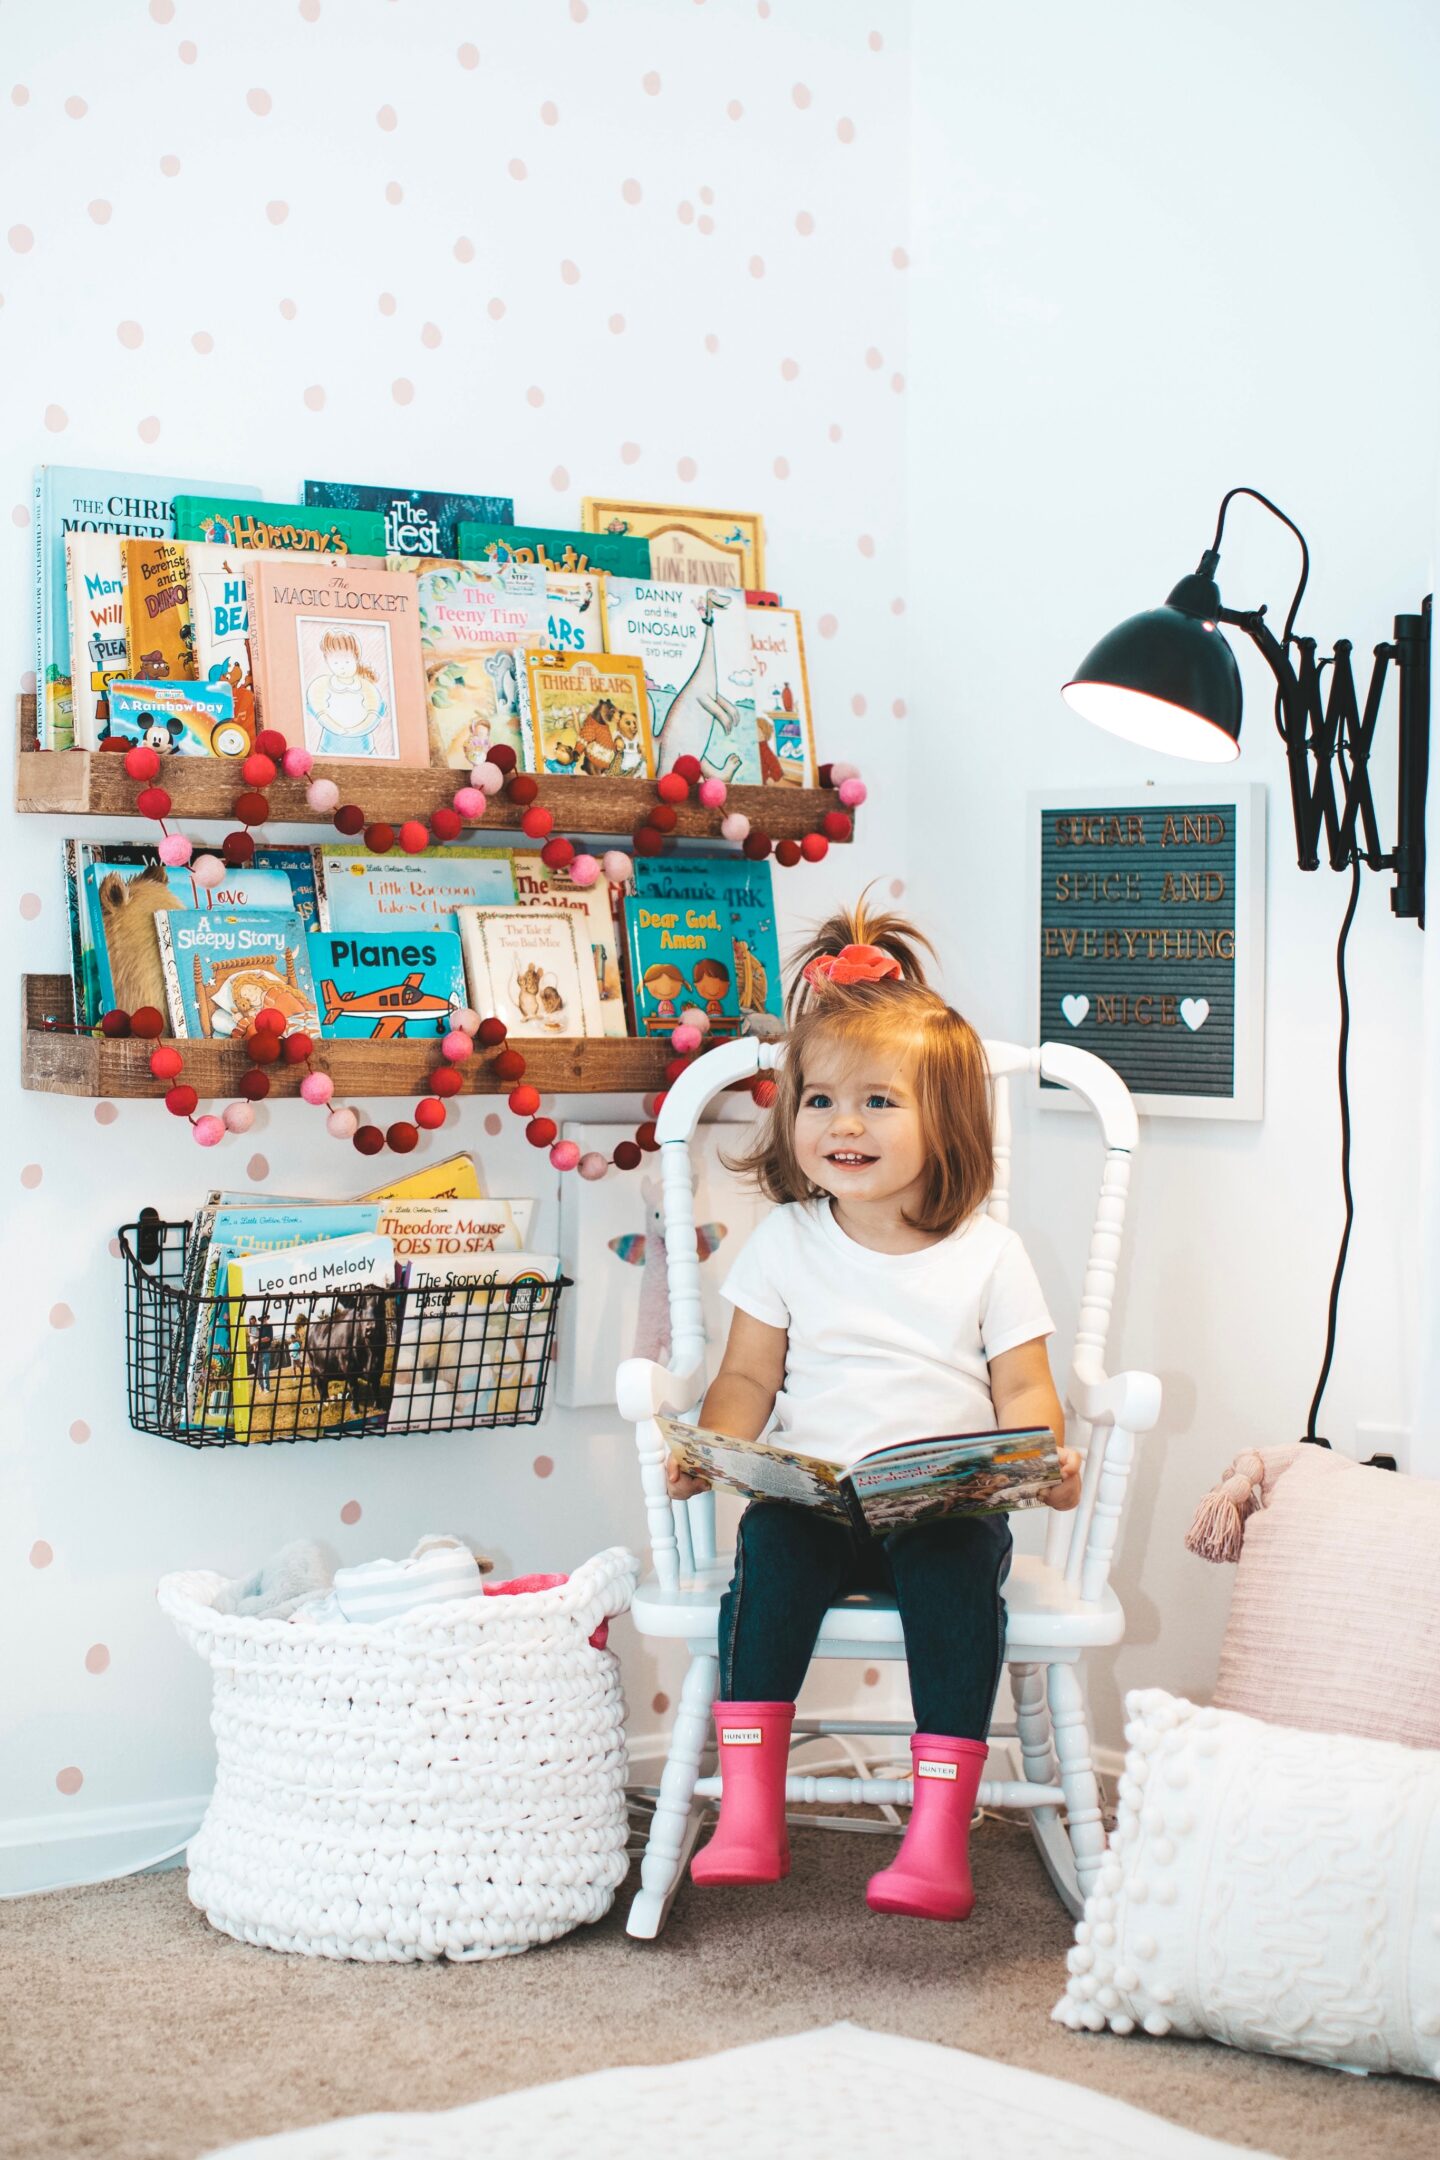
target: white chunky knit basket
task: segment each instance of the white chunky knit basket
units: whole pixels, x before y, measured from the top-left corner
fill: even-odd
[[[638,1567],[633,1555],[615,1548],[589,1559],[559,1588],[519,1595],[451,1600],[382,1624],[300,1624],[229,1617],[212,1609],[224,1577],[206,1571],[170,1574],[159,1585],[160,1605],[212,1669],[218,1763],[214,1796],[189,1851],[189,1896],[219,1931],[270,1949],[379,1961],[474,1959],[515,1953],[604,1916],[627,1869],[623,1703],[616,1657],[588,1642],[601,1621],[628,1609]]]

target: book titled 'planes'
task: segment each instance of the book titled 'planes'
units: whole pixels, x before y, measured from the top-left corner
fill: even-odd
[[[418,923],[397,935],[376,930],[314,933],[309,938],[309,960],[323,1036],[380,1040],[443,1036],[453,1024],[452,1015],[466,1005],[465,975],[459,936]]]

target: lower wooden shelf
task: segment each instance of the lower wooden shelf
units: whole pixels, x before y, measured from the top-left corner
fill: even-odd
[[[72,986],[68,976],[28,976],[23,979],[22,1083],[27,1089],[96,1098],[163,1098],[164,1088],[148,1070],[154,1040],[105,1038],[74,1030]],[[544,1094],[646,1093],[663,1088],[665,1069],[674,1053],[664,1039],[592,1038],[516,1042],[526,1060],[525,1080]],[[360,1040],[319,1040],[313,1064],[333,1078],[337,1096],[347,1099],[418,1096],[439,1059],[437,1042],[378,1043]],[[241,1046],[223,1041],[180,1040],[185,1079],[203,1101],[240,1097],[242,1076],[252,1067]],[[490,1054],[479,1052],[462,1066],[463,1094],[498,1095],[515,1085],[496,1078]],[[277,1062],[267,1067],[272,1083],[271,1099],[297,1096],[306,1067]]]

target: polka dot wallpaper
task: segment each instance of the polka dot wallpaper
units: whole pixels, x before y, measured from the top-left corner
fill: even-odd
[[[782,929],[879,879],[881,892],[903,896],[907,707],[902,509],[908,213],[906,13],[890,0],[540,0],[481,10],[466,0],[269,0],[243,10],[190,0],[58,0],[6,18],[0,110],[6,228],[0,240],[0,342],[9,422],[0,473],[0,677],[8,695],[33,686],[32,467],[42,460],[243,479],[284,501],[307,475],[512,493],[523,521],[577,524],[582,493],[611,491],[764,511],[770,581],[804,610],[822,753],[859,762],[872,786],[859,846],[780,877]],[[259,1109],[250,1133],[204,1158],[158,1103],[41,1097],[16,1088],[10,1058],[0,1153],[7,1280],[0,1452],[7,1502],[0,1534],[0,1631],[25,1651],[8,1672],[0,1822],[44,1835],[204,1792],[209,1776],[205,1672],[158,1619],[153,1585],[173,1567],[249,1568],[290,1537],[313,1534],[344,1560],[405,1551],[426,1530],[458,1530],[511,1570],[570,1566],[605,1543],[644,1541],[630,1435],[605,1413],[551,1411],[540,1430],[198,1453],[133,1433],[125,1415],[118,1227],[147,1203],[186,1216],[209,1183],[338,1196],[367,1183],[359,1161],[295,1103]],[[67,968],[59,822],[7,811],[0,941],[11,975]],[[539,1244],[555,1237],[554,1174],[482,1103],[464,1104],[427,1148],[474,1147],[494,1193],[540,1192]],[[679,1673],[626,1649],[638,1726],[651,1729]]]

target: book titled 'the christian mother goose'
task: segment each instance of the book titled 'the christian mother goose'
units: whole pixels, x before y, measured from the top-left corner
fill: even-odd
[[[1059,1454],[1052,1432],[1045,1426],[920,1439],[874,1448],[846,1468],[761,1440],[741,1440],[660,1416],[656,1421],[674,1463],[685,1473],[750,1498],[778,1498],[848,1521],[858,1530],[879,1534],[933,1517],[1013,1511],[1043,1503],[1047,1490],[1061,1482]]]

